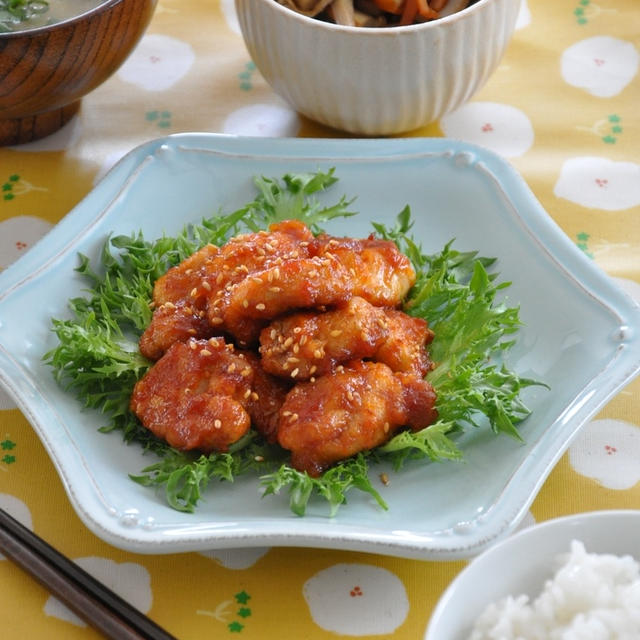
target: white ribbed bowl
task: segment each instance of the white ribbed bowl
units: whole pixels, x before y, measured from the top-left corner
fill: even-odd
[[[235,0],[237,14],[247,49],[256,66],[273,89],[302,114],[323,124],[355,134],[382,135],[406,132],[432,122],[465,102],[482,87],[501,59],[514,30],[521,0],[480,0],[466,9],[436,21],[410,26],[386,28],[360,28],[339,26],[301,15],[272,0]]]

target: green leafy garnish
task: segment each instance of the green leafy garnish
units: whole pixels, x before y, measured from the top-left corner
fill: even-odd
[[[96,269],[89,258],[81,255],[77,271],[87,283],[86,295],[70,300],[70,318],[51,320],[59,344],[44,356],[60,384],[79,398],[86,407],[102,412],[108,420],[101,431],[120,430],[126,443],[136,442],[158,458],[131,479],[143,485],[163,488],[168,505],[182,511],[193,511],[212,480],[229,482],[246,473],[259,474],[264,496],[288,491],[291,511],[302,516],[314,495],[325,500],[332,516],[346,500],[347,493],[354,488],[369,494],[383,509],[387,506],[370,478],[371,467],[384,460],[398,468],[412,459],[453,460],[463,457],[455,442],[456,434],[487,422],[494,431],[520,439],[517,425],[530,413],[519,397],[522,390],[536,382],[519,377],[504,364],[502,357],[512,345],[519,325],[518,310],[496,299],[509,283],[498,283],[489,270],[495,261],[454,250],[449,242],[439,254],[427,255],[411,236],[411,216],[408,206],[399,214],[393,228],[373,223],[374,233],[395,243],[411,260],[418,277],[404,304],[406,313],[426,318],[436,335],[429,351],[437,367],[427,375],[437,392],[438,422],[418,432],[401,431],[382,447],[342,461],[315,478],[288,465],[288,453],[276,445],[268,445],[252,430],[226,452],[204,455],[177,451],[145,429],[128,407],[133,387],[152,364],[138,352],[137,341],[153,316],[151,304],[154,280],[207,243],[221,245],[239,233],[264,229],[272,223],[288,219],[302,219],[317,235],[331,219],[355,215],[349,208],[352,202],[343,197],[331,206],[322,205],[317,196],[337,182],[333,170],[326,172],[287,174],[279,180],[262,177],[253,180],[258,194],[252,202],[231,213],[221,213],[186,227],[175,236],[146,241],[141,233],[107,238]]]
[[[462,454],[450,436],[465,430],[468,426],[477,426],[480,419],[485,418],[494,432],[507,434],[521,441],[516,425],[531,413],[519,397],[522,390],[539,382],[519,376],[501,363],[502,357],[514,344],[513,336],[520,327],[518,308],[495,301],[499,292],[509,286],[509,282],[495,283],[495,278],[486,271],[496,260],[477,257],[475,252],[457,252],[448,243],[438,255],[425,255],[409,234],[411,227],[410,212],[406,209],[399,214],[395,227],[389,230],[378,224],[374,225],[380,236],[393,240],[411,260],[417,273],[417,282],[403,304],[406,313],[427,319],[435,335],[429,350],[436,367],[426,377],[437,392],[438,421],[420,432],[402,432],[379,449],[379,453],[392,459],[397,468],[407,459],[426,456],[433,460],[462,458]]]

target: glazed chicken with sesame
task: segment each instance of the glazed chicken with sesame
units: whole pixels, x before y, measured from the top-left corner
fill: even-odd
[[[244,317],[228,327],[224,321],[231,293],[238,284],[244,281],[255,272],[261,272],[283,262],[308,256],[307,247],[313,236],[307,226],[297,221],[287,221],[273,226],[267,231],[238,235],[220,248],[207,245],[160,277],[155,283],[153,293],[154,314],[151,323],[141,338],[140,345],[141,353],[150,359],[157,360],[175,340],[185,341],[191,337],[202,338],[219,335],[226,329],[229,333],[240,332],[257,335],[261,327],[260,323]],[[175,334],[172,330],[172,320],[175,320]]]
[[[392,372],[389,367],[381,363],[356,360],[312,382],[299,383],[288,395],[282,407],[278,438],[280,445],[292,452],[292,465],[297,469],[306,471],[312,476],[317,476],[333,463],[382,444],[401,426],[408,426],[417,430],[425,427],[435,420],[435,394],[430,384],[424,380]]]
[[[221,337],[207,340],[192,340],[174,343],[140,381],[135,385],[131,400],[131,408],[147,428],[174,447],[183,450],[197,449],[204,452],[224,451],[247,432],[252,425],[269,439],[274,440],[279,417],[278,412],[284,400],[286,388],[280,381],[264,374],[255,354],[235,349],[234,345],[226,342]]]
[[[152,322],[140,338],[140,352],[155,363],[134,388],[130,406],[144,426],[179,450],[225,451],[252,428],[290,452],[293,467],[315,476],[335,462],[386,442],[400,428],[422,429],[436,420],[435,393],[424,377],[433,366],[426,349],[434,336],[424,320],[406,315],[399,307],[415,281],[414,268],[393,242],[370,237],[365,239],[335,237],[325,234],[314,237],[309,228],[300,221],[287,221],[272,225],[268,231],[241,234],[220,247],[208,245],[160,277],[154,285]]]

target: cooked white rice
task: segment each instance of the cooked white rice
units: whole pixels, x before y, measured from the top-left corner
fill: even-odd
[[[587,553],[582,542],[574,540],[571,544],[570,553],[563,556],[561,566],[552,579],[546,582],[541,593],[531,603],[527,595],[510,596],[488,606],[478,619],[469,640],[640,640],[640,565],[632,557]]]

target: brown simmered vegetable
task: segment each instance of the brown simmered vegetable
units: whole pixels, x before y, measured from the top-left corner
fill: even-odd
[[[464,9],[469,4],[469,0],[275,0],[281,4],[299,13],[345,26],[370,27],[385,27],[402,26],[435,20]]]

